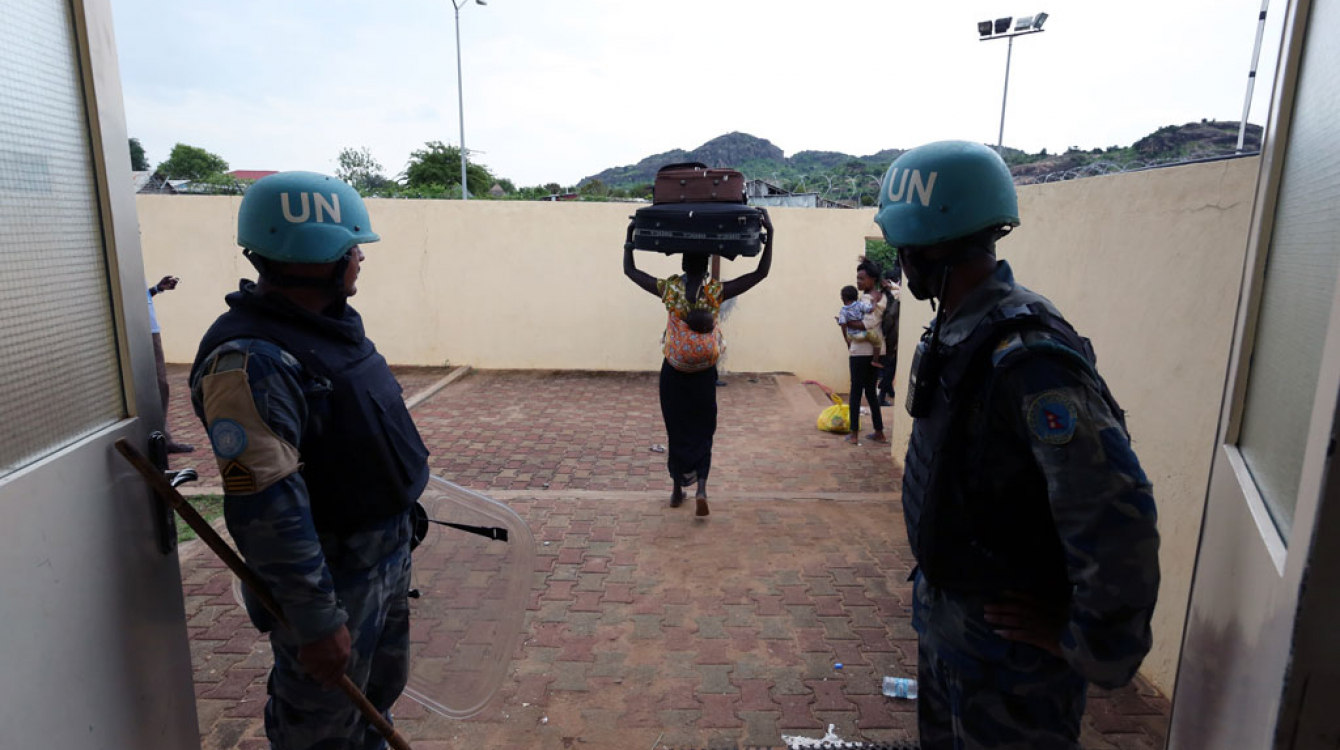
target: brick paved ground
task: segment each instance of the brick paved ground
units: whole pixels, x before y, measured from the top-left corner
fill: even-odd
[[[455,748],[618,748],[685,747],[780,746],[781,734],[819,737],[829,723],[846,739],[891,740],[915,736],[914,704],[885,698],[879,692],[881,676],[915,674],[915,637],[908,621],[908,555],[889,455],[878,446],[846,447],[813,428],[818,406],[796,409],[772,376],[733,375],[720,393],[721,415],[711,487],[713,515],[705,521],[693,519],[691,507],[668,509],[664,457],[647,449],[663,441],[653,375],[475,373],[416,408],[415,417],[432,450],[434,471],[507,502],[527,521],[539,543],[526,634],[498,699],[481,717],[451,722],[403,699],[396,710],[398,724],[419,750]],[[269,647],[252,632],[228,591],[229,577],[207,551],[184,547],[183,573],[204,747],[264,748],[260,717]],[[1083,739],[1088,748],[1159,748],[1163,743],[1169,705],[1155,690],[1135,687],[1093,693]]]
[[[664,456],[648,449],[666,441],[660,413],[655,375],[642,373],[556,373],[475,373],[417,409],[414,417],[435,455],[430,459],[434,471],[460,484],[478,489],[542,489],[547,482],[549,490],[658,490],[670,488]],[[856,450],[813,428],[820,406],[805,418],[791,412],[773,377],[738,374],[727,376],[729,386],[719,389],[719,418],[709,490],[714,494],[774,492],[837,493],[892,493],[898,483],[884,452],[871,445]]]

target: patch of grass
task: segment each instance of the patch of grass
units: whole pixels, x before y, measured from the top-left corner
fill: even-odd
[[[195,509],[207,522],[211,522],[223,514],[223,495],[201,495],[187,498],[190,503]],[[177,524],[178,528],[177,540],[179,544],[183,542],[198,538],[196,532],[178,518]]]

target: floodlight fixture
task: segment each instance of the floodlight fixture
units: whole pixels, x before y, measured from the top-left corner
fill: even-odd
[[[1003,17],[995,20],[994,25],[994,32],[997,34],[1001,34],[1009,31],[1012,20],[1012,17]]]
[[[1046,12],[1041,12],[1034,17],[1032,25],[1033,30],[1041,30],[1042,26],[1049,16]]]
[[[1033,22],[1033,16],[1026,16],[1024,17],[1019,17],[1016,22],[1015,29],[1016,33],[1030,29]]]
[[[992,21],[988,20],[977,23],[977,28],[980,36],[985,37],[992,35]]]

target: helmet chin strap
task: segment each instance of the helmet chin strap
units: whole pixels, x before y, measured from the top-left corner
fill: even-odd
[[[942,305],[949,278],[956,266],[978,254],[987,252],[975,245],[962,245],[936,261],[918,260],[919,253],[909,253],[904,256],[903,265],[914,269],[920,282],[913,286],[909,277],[909,289],[919,299],[930,299],[934,308],[937,301]]]
[[[275,268],[269,260],[244,248],[243,254],[267,283],[279,287],[305,287],[332,291],[339,299],[344,297],[344,279],[350,260],[350,253],[346,252],[336,263],[332,276],[327,278],[311,277],[285,273]]]

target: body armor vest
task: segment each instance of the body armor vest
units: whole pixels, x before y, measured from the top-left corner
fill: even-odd
[[[329,382],[330,389],[324,395],[308,397],[308,412],[298,447],[316,529],[321,533],[348,534],[370,524],[408,511],[424,489],[429,474],[426,449],[402,399],[402,388],[371,341],[365,337],[360,315],[346,306],[339,317],[312,314],[278,297],[257,295],[252,286],[244,283],[243,290],[225,297],[231,309],[216,320],[201,342],[191,374],[193,382],[202,363],[219,345],[238,338],[267,340],[295,357],[310,376]]]
[[[929,359],[936,363],[919,387],[928,388],[926,415],[915,420],[905,464],[903,504],[909,540],[922,574],[935,587],[966,594],[986,594],[1017,591],[1060,602],[1070,597],[1063,548],[1051,516],[1046,480],[1020,436],[993,433],[989,419],[992,384],[1002,373],[1031,357],[1045,354],[1058,359],[1059,365],[1090,374],[1120,421],[1122,413],[1093,366],[1094,355],[1087,339],[1081,338],[1046,299],[1016,285],[961,343],[950,346],[938,344],[938,351],[927,357],[934,338],[929,329],[918,346],[918,360]],[[1046,344],[1025,347],[996,361],[992,353],[1010,333],[1041,332]]]

